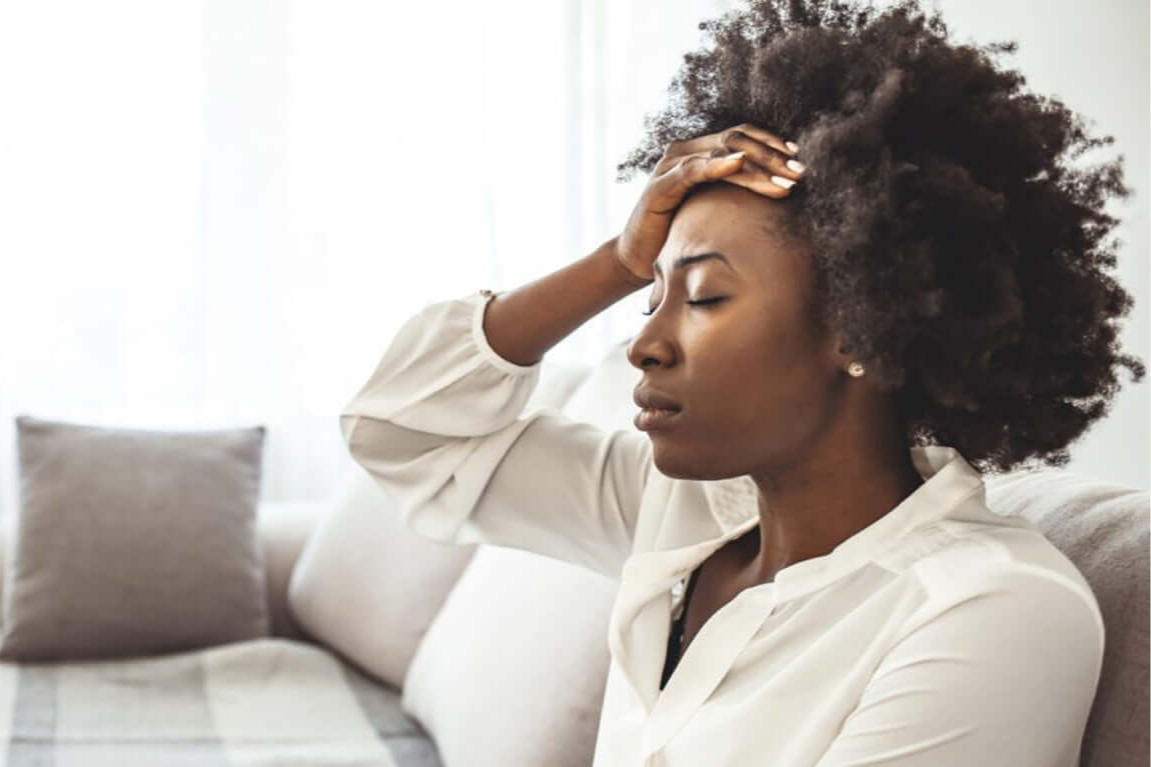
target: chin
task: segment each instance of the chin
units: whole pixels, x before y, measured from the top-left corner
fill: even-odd
[[[661,438],[657,435],[649,435],[652,446],[652,457],[653,465],[663,474],[668,477],[678,479],[696,479],[690,473],[690,463],[679,459],[672,453],[660,447]]]
[[[741,472],[726,472],[710,466],[706,467],[698,455],[678,455],[674,449],[661,448],[660,443],[663,438],[658,435],[652,435],[651,441],[653,446],[652,458],[654,466],[664,475],[671,478],[704,481],[723,479],[741,475]]]

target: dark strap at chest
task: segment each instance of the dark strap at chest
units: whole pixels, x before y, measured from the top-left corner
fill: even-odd
[[[685,591],[681,613],[674,623],[670,631],[664,666],[659,689],[663,690],[679,660],[684,633],[684,625],[687,613],[687,608],[702,565],[696,568],[692,573]]]

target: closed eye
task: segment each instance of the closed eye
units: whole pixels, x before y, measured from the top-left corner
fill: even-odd
[[[722,296],[713,298],[693,301],[685,301],[686,304],[693,306],[702,306],[713,305],[726,300],[727,296]],[[651,310],[641,312],[642,315],[649,316],[654,313],[655,308],[649,309]]]

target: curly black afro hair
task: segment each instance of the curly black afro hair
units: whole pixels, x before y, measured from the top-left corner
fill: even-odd
[[[1023,75],[996,67],[988,55],[1017,50],[1014,41],[977,47],[951,43],[938,11],[928,17],[910,0],[877,12],[871,5],[813,0],[753,0],[748,7],[699,24],[714,40],[684,57],[666,109],[645,119],[646,138],[619,166],[617,180],[628,181],[637,169],[651,173],[667,144],[749,123],[795,141],[807,172],[783,202],[792,212],[785,233],[806,238],[816,275],[819,318],[845,338],[845,347],[884,391],[893,391],[911,445],[953,445],[978,471],[1007,471],[1024,463],[1063,466],[1070,460],[1067,446],[1106,413],[1117,389],[1116,368],[1125,365],[1138,383],[1146,372],[1141,359],[1120,352],[1114,320],[1129,313],[1133,298],[1104,270],[1115,266],[1114,243],[1103,242],[1117,221],[1103,211],[1107,196],[1129,197],[1122,175],[1122,158],[1084,170],[1065,164],[1087,149],[1112,144],[1114,137],[1088,138],[1081,119],[1057,100],[1022,92]]]

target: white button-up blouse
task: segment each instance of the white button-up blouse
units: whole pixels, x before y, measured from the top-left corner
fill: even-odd
[[[538,381],[540,364],[521,366],[502,358],[488,345],[481,324],[488,290],[428,305],[400,327],[371,376],[340,414],[340,425],[351,455],[387,490],[413,531],[439,541],[492,543],[529,550],[590,568],[620,582],[606,636],[611,657],[593,767],[863,767],[1071,767],[1078,764],[1079,747],[1100,674],[1105,632],[1095,596],[1077,568],[1026,519],[996,515],[986,507],[982,477],[955,449],[944,446],[912,447],[910,456],[925,482],[884,516],[821,556],[793,563],[768,582],[744,589],[712,615],[687,648],[663,690],[659,686],[673,614],[685,577],[723,544],[759,524],[754,487],[668,478],[653,465],[648,436],[632,430],[607,431],[549,408],[524,408]]]

